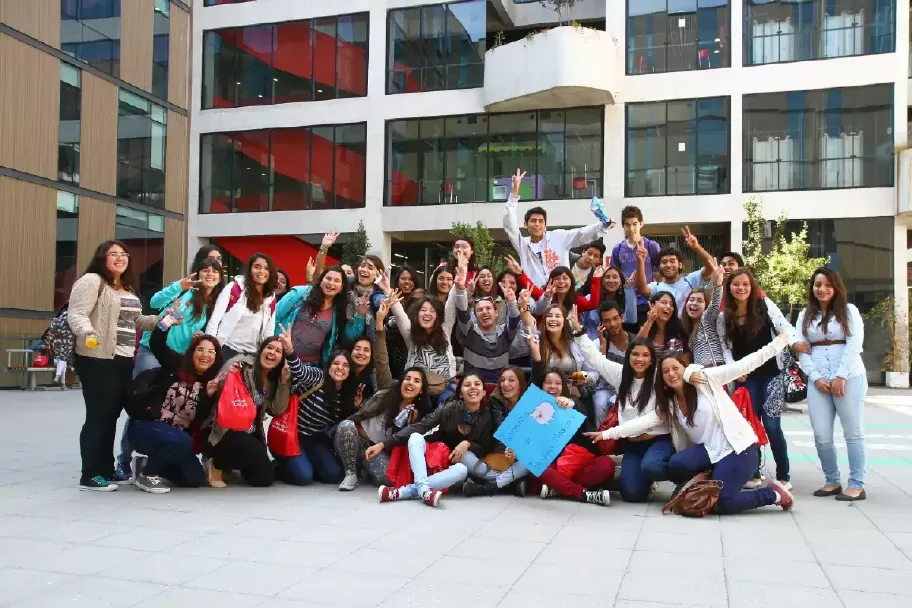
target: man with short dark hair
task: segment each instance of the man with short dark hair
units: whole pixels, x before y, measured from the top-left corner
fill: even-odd
[[[739,253],[732,251],[726,251],[721,254],[720,259],[720,265],[723,270],[725,279],[728,279],[732,272],[744,266],[743,258]]]
[[[647,274],[651,278],[658,269],[660,245],[655,241],[641,235],[644,222],[641,210],[635,206],[625,206],[621,212],[621,221],[625,235],[625,239],[615,245],[611,254],[611,264],[620,268],[624,278],[628,280],[628,284],[625,288],[628,300],[636,298],[637,319],[624,319],[629,328],[639,328],[645,322],[648,309],[648,299],[638,292],[630,282],[637,270],[637,244],[642,244],[646,251],[645,263]]]
[[[546,285],[550,271],[559,266],[570,266],[569,250],[573,247],[588,243],[600,237],[604,229],[609,228],[614,224],[604,225],[600,223],[570,230],[547,230],[547,215],[544,209],[540,207],[531,208],[524,214],[524,224],[529,236],[524,238],[520,232],[517,213],[517,203],[519,199],[519,190],[525,173],[518,169],[512,179],[512,191],[504,207],[503,225],[509,239],[519,256],[519,262],[523,270],[533,283],[542,288]]]
[[[659,271],[663,281],[648,282],[646,274],[645,263],[647,253],[644,247],[638,246],[637,252],[638,260],[638,266],[635,278],[636,287],[640,294],[647,297],[659,292],[670,292],[676,300],[678,316],[681,316],[687,296],[692,289],[702,287],[712,274],[714,265],[714,261],[711,255],[700,245],[698,239],[690,231],[686,225],[681,231],[686,243],[704,262],[703,268],[682,277],[683,265],[683,260],[680,252],[672,248],[667,248],[659,252]]]
[[[589,292],[589,285],[594,269],[603,264],[606,247],[601,238],[585,245],[581,253],[574,263],[571,267],[571,272],[574,279],[576,292],[587,296]]]

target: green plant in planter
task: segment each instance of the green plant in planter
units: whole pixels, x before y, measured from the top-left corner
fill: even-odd
[[[889,372],[908,373],[910,368],[909,355],[902,356],[902,347],[899,342],[896,329],[897,323],[895,299],[891,296],[880,301],[873,307],[862,315],[863,321],[884,327],[888,330],[890,337],[890,347],[883,357],[884,369]],[[912,343],[912,325],[909,325],[909,338]]]

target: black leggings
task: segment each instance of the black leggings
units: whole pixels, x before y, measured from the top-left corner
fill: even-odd
[[[81,382],[86,411],[85,421],[80,434],[80,449],[82,464],[82,481],[101,475],[109,480],[113,478],[114,468],[113,450],[117,424],[132,377],[133,359],[129,357],[116,356],[112,359],[103,359],[83,356],[77,354],[73,363]]]
[[[267,453],[265,445],[260,441],[256,435],[243,432],[228,430],[222,438],[216,445],[211,447],[210,452],[215,467],[223,471],[239,470],[242,476],[251,486],[260,487],[272,486],[275,478],[274,466]]]

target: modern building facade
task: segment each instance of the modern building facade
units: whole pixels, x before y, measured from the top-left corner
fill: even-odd
[[[372,243],[385,260],[427,271],[445,254],[453,222],[484,222],[502,239],[502,205],[516,167],[527,171],[521,198],[546,208],[550,227],[590,223],[589,198],[600,195],[613,215],[627,204],[641,207],[649,234],[671,243],[685,223],[713,250],[741,249],[745,200],[761,197],[766,217],[808,221],[812,255],[827,255],[848,283],[851,299],[863,310],[893,294],[903,324],[907,316],[908,173],[896,161],[908,143],[909,65],[909,10],[894,0],[582,0],[561,18],[570,27],[556,27],[559,16],[536,0],[344,0],[317,2],[198,0],[194,7],[188,224],[191,248],[211,239],[240,257],[259,248],[282,250],[280,262],[299,282],[308,253],[326,230],[353,232],[362,220]],[[871,327],[867,354],[873,380],[882,381],[878,359],[884,348],[884,335]],[[619,229],[606,237],[609,246],[623,237]]]
[[[126,242],[146,300],[166,283],[185,275],[187,237],[185,227],[188,179],[190,6],[184,2],[164,0],[1,0],[0,9],[0,260],[0,337],[40,336],[57,308],[67,301],[72,283],[85,269],[98,243],[115,237]]]

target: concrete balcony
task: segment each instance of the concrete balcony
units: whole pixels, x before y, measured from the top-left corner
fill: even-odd
[[[607,32],[574,26],[564,26],[551,29],[521,40],[488,50],[485,57],[484,97],[485,109],[491,112],[520,111],[614,104],[614,93],[621,81],[623,71],[621,51],[616,40]]]

